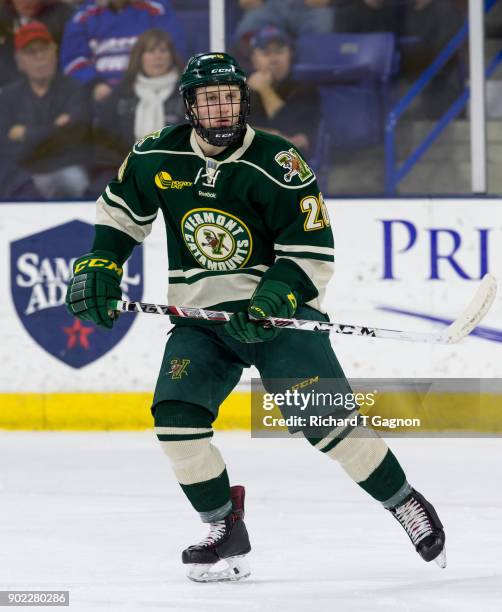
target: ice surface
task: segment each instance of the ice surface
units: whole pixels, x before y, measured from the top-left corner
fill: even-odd
[[[232,483],[246,485],[247,524],[252,540],[252,576],[243,583],[201,585],[188,582],[180,558],[181,549],[206,535],[206,531],[183,496],[152,433],[88,433],[0,432],[0,589],[70,589],[70,610],[210,611],[227,612],[265,610],[273,612],[355,611],[500,612],[502,608],[502,493],[500,482],[502,439],[401,439],[389,441],[406,470],[411,483],[434,503],[447,529],[448,569],[442,570],[421,560],[396,521],[361,490],[332,462],[300,439],[252,439],[244,432],[217,433],[215,440],[227,462]]]

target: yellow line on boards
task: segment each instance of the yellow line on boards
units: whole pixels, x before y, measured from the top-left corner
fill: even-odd
[[[149,393],[0,393],[0,429],[23,430],[136,430],[153,428],[153,420],[150,410],[153,395]],[[234,392],[222,405],[215,429],[250,429],[250,404],[249,395],[244,392]]]

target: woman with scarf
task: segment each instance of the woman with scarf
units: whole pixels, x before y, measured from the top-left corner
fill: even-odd
[[[95,140],[95,158],[96,164],[92,192],[101,192],[104,186],[115,174],[134,143],[146,135],[164,127],[184,120],[184,109],[181,98],[178,93],[178,83],[183,64],[168,33],[158,29],[150,29],[140,35],[132,50],[128,69],[123,79],[105,101],[96,105]]]

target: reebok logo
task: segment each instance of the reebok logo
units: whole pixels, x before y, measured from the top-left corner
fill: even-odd
[[[199,196],[211,198],[216,198],[216,193],[214,192],[206,192],[199,190],[198,193]]]

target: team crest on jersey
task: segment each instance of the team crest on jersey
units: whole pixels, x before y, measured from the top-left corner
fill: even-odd
[[[298,176],[301,182],[304,182],[313,176],[313,172],[297,151],[293,147],[287,151],[281,151],[275,156],[275,160],[279,165],[287,170],[286,174],[284,176],[284,181],[290,183],[294,176]]]
[[[166,171],[161,171],[156,174],[155,179],[155,184],[159,189],[163,190],[172,189],[177,190],[181,190],[187,187],[191,187],[193,184],[193,182],[189,181],[174,180],[170,174]]]
[[[182,379],[183,375],[187,375],[187,368],[191,360],[187,359],[174,359],[170,361],[171,367],[169,374],[173,380],[177,380]]]
[[[82,321],[71,316],[65,308],[66,289],[72,274],[73,261],[81,254],[87,251],[94,235],[93,225],[75,220],[19,239],[10,243],[11,290],[13,302],[22,325],[36,343],[55,358],[74,368],[80,368],[100,358],[122,340],[132,325],[133,317],[120,317],[111,333],[89,321]],[[140,301],[143,293],[143,263],[142,248],[137,248],[125,266],[121,285],[126,299]]]
[[[252,236],[246,224],[237,217],[221,210],[210,208],[199,208],[190,211],[184,216],[181,222],[181,230],[186,245],[192,255],[200,266],[209,270],[232,270],[244,267],[250,258],[252,250]]]

